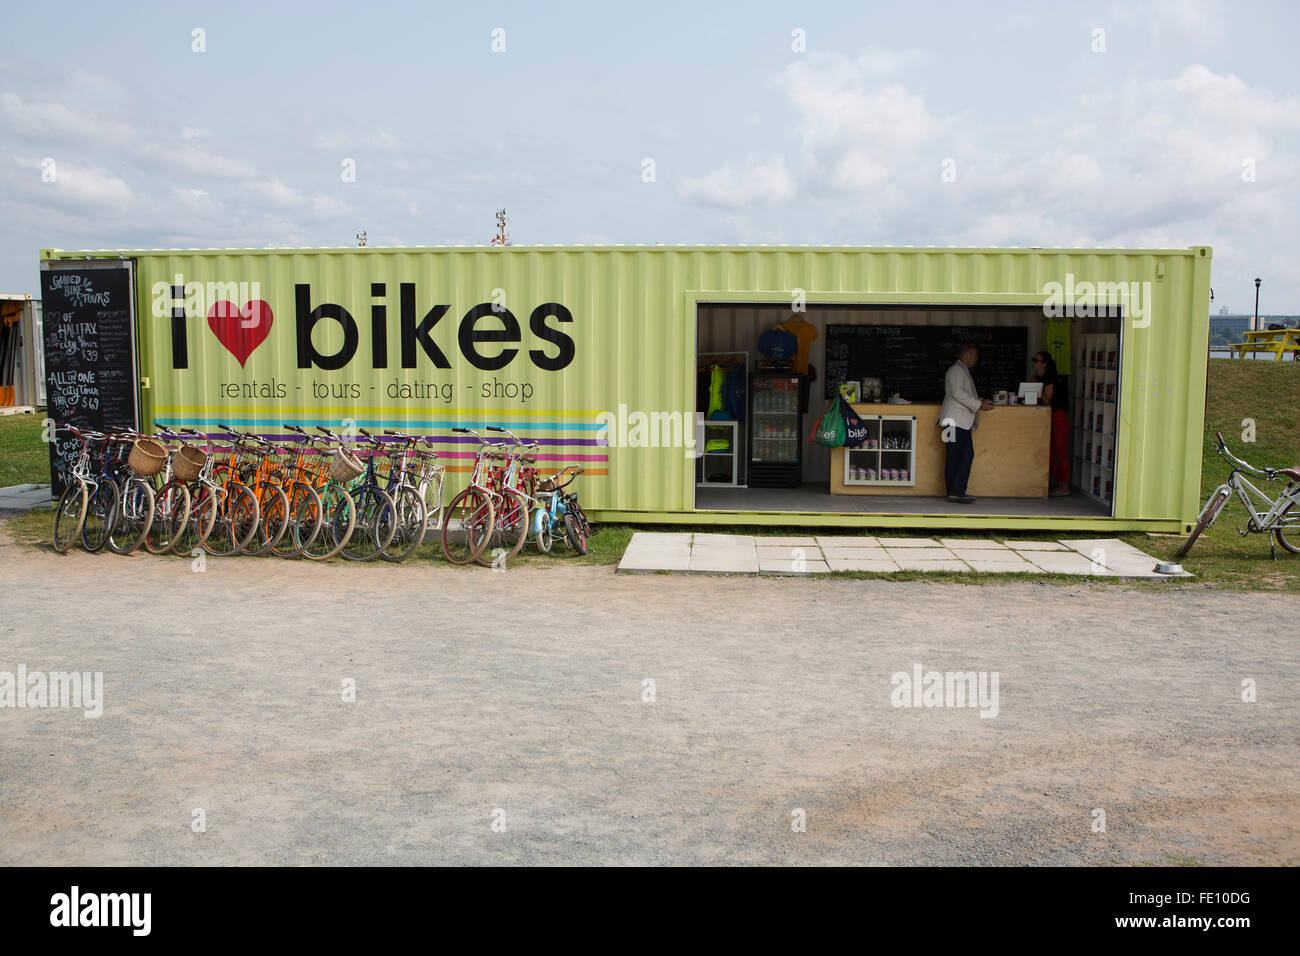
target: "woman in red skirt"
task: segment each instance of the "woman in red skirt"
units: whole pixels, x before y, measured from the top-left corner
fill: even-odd
[[[1054,496],[1065,496],[1071,494],[1068,449],[1069,431],[1070,427],[1067,383],[1058,372],[1054,358],[1046,352],[1039,352],[1032,357],[1033,369],[1038,382],[1043,383],[1042,401],[1052,408],[1050,460],[1050,472],[1052,483],[1050,494]]]

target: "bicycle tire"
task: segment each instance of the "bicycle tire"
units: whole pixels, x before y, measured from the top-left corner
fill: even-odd
[[[256,534],[260,520],[260,509],[256,496],[246,484],[232,484],[227,488],[226,498],[219,504],[214,526],[202,545],[208,553],[216,557],[230,557],[240,552]]]
[[[408,486],[397,488],[397,497],[395,501],[397,519],[395,533],[390,544],[381,554],[384,559],[395,563],[402,562],[421,546],[425,537],[427,516],[424,501],[416,489]]]
[[[544,554],[549,554],[552,548],[554,537],[552,527],[552,520],[549,512],[543,511],[541,519],[540,529],[534,537],[534,541],[539,551]]]
[[[67,486],[61,495],[55,511],[52,535],[52,542],[55,552],[66,553],[80,536],[88,507],[88,491],[85,483],[78,481]]]
[[[1294,554],[1300,554],[1300,510],[1294,502],[1279,516],[1279,524],[1274,530],[1275,539],[1284,549]]]
[[[94,553],[102,549],[107,541],[117,512],[117,505],[120,494],[117,484],[112,480],[102,476],[95,492],[90,494],[82,526],[81,535],[83,547],[89,552]]]
[[[311,560],[322,561],[330,559],[341,552],[354,532],[356,514],[353,499],[342,486],[330,482],[320,491],[322,523],[318,532],[303,550],[303,556]]]
[[[500,510],[495,513],[493,533],[496,539],[496,545],[504,551],[507,559],[518,554],[527,540],[529,527],[527,501],[517,489],[507,488],[502,491]],[[495,549],[482,548],[476,558],[479,564],[493,566]]]
[[[390,544],[395,532],[395,508],[391,497],[381,489],[373,487],[359,491],[354,500],[356,507],[356,527],[342,552],[344,559],[356,561],[365,561],[374,559]]]
[[[1229,498],[1229,494],[1216,491],[1203,508],[1194,527],[1188,538],[1176,553],[1177,557],[1181,558],[1186,556],[1196,541],[1215,519]]]
[[[174,479],[163,486],[155,496],[154,516],[144,541],[146,550],[155,555],[164,554],[171,550],[188,522],[191,505],[189,490],[183,481]]]
[[[441,534],[441,541],[444,555],[451,564],[464,565],[473,562],[491,538],[495,515],[491,500],[486,493],[476,488],[471,487],[464,490],[456,496],[445,511]],[[453,522],[458,526],[452,529]]]
[[[580,556],[587,554],[588,549],[587,538],[579,520],[573,513],[569,512],[565,516],[565,534],[566,542],[570,548]]]
[[[138,549],[145,540],[153,520],[156,496],[153,488],[145,478],[131,477],[120,490],[117,513],[110,532],[107,543],[110,550],[121,555],[127,555]]]
[[[320,497],[314,488],[304,482],[294,482],[290,489],[289,502],[290,522],[285,534],[273,549],[274,553],[285,558],[294,558],[304,553],[320,532],[324,519]]]
[[[289,519],[289,509],[288,498],[279,486],[266,483],[257,494],[260,518],[257,532],[246,546],[241,549],[241,553],[252,556],[260,556],[271,552],[283,537],[288,527]]]
[[[205,551],[205,544],[215,525],[219,502],[218,496],[205,485],[198,485],[198,491],[191,494],[190,514],[185,526],[172,546],[172,553],[184,556],[194,557],[196,551]]]

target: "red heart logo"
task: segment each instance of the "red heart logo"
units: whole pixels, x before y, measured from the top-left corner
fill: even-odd
[[[208,324],[222,345],[244,366],[247,359],[267,337],[273,322],[273,312],[265,301],[255,300],[244,304],[242,310],[229,301],[215,302],[208,312]]]

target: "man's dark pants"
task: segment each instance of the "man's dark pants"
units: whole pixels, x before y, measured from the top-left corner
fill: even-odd
[[[953,427],[954,441],[947,443],[945,475],[948,496],[965,496],[974,454],[971,429]]]

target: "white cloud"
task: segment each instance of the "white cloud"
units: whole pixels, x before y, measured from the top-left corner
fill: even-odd
[[[0,119],[11,132],[20,136],[50,142],[74,143],[78,145],[121,146],[134,139],[136,133],[129,125],[83,112],[74,107],[58,102],[36,102],[25,100],[16,93],[8,92],[0,95]]]
[[[783,157],[777,156],[762,164],[748,161],[739,170],[729,163],[701,177],[684,179],[679,191],[680,195],[708,206],[731,208],[778,203],[790,200],[795,194],[794,182],[786,171]]]

